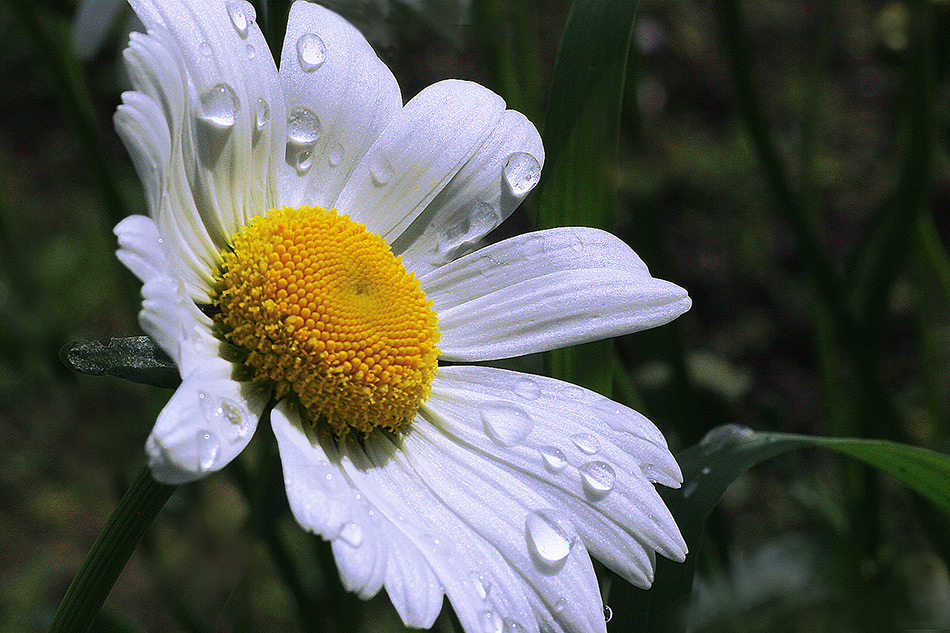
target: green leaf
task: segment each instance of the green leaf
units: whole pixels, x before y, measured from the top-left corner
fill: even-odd
[[[556,61],[543,133],[546,151],[546,162],[541,183],[538,222],[540,228],[571,225],[595,227],[612,230],[615,224],[616,196],[613,175],[617,159],[622,102],[627,63],[637,3],[612,0],[575,0],[570,11]],[[548,354],[550,373],[555,377],[578,383],[610,396],[614,354],[611,342],[595,342],[570,350],[559,350]]]
[[[67,590],[50,626],[49,633],[82,633],[90,628],[117,578],[146,530],[176,488],[155,482],[148,468],[144,467],[121,500],[83,562],[79,571]]]
[[[60,355],[63,362],[74,370],[91,375],[119,377],[133,382],[174,389],[180,382],[180,375],[173,361],[147,336],[138,336],[125,338],[113,338],[105,345],[95,340],[82,340],[63,348]]]
[[[879,440],[816,437],[776,433],[758,433],[738,425],[724,425],[709,432],[701,442],[682,451],[676,456],[684,475],[684,485],[679,490],[661,489],[661,494],[674,517],[690,549],[686,562],[680,564],[663,559],[657,561],[656,580],[651,591],[641,591],[624,584],[615,585],[613,597],[627,606],[623,611],[615,610],[611,628],[616,631],[639,630],[661,631],[675,629],[674,617],[681,612],[690,593],[703,523],[731,483],[750,467],[792,450],[813,447],[827,448],[852,457],[883,470],[950,513],[950,457],[917,447]]]

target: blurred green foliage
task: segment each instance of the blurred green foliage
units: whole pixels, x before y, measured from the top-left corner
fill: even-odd
[[[648,2],[639,5],[624,79],[617,161],[606,165],[603,183],[616,192],[616,228],[658,275],[688,288],[695,304],[690,313],[672,325],[615,341],[614,397],[640,404],[679,449],[696,443],[714,426],[738,423],[758,430],[892,440],[950,452],[950,259],[947,85],[950,9],[942,2]],[[168,392],[109,378],[75,375],[59,362],[60,348],[74,341],[136,335],[137,284],[114,259],[110,227],[119,216],[144,208],[138,183],[109,121],[126,82],[119,59],[129,12],[123,13],[99,51],[80,63],[71,53],[69,30],[76,7],[59,1],[6,0],[0,4],[0,527],[7,538],[0,558],[0,631],[44,631],[72,576],[143,459],[142,444]],[[823,452],[795,452],[738,477],[707,524],[701,547],[692,549],[697,571],[692,602],[677,605],[673,619],[698,631],[874,631],[950,629],[950,522],[942,512],[887,476]],[[272,446],[264,433],[232,468],[175,492],[113,590],[96,630],[226,630],[401,631],[384,595],[364,605],[341,589],[325,545],[296,528],[286,509]],[[469,20],[458,20],[455,2],[402,3],[379,0],[344,6],[392,67],[407,97],[440,78],[461,77],[490,85],[542,126],[569,2],[473,0]],[[616,631],[644,597],[604,573]],[[540,200],[531,198],[495,238],[533,225]],[[444,613],[436,628],[453,631],[452,617]],[[282,27],[265,23],[269,37]]]

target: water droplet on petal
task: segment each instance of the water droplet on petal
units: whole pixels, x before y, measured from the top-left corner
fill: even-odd
[[[664,476],[659,470],[655,464],[649,463],[642,463],[640,468],[646,478],[652,483],[656,483]]]
[[[218,429],[233,430],[233,434],[230,439],[234,442],[246,436],[251,426],[250,420],[245,416],[243,410],[239,404],[226,398],[216,398],[203,393],[198,394],[203,417]]]
[[[583,452],[589,455],[595,454],[599,449],[599,443],[596,437],[592,434],[584,432],[572,435],[571,438],[574,444]]]
[[[479,200],[474,200],[460,209],[454,216],[446,221],[447,228],[438,235],[435,248],[430,263],[440,265],[458,258],[473,249],[477,241],[493,230],[500,222],[494,206],[490,203]]]
[[[605,604],[603,607],[604,619],[605,623],[611,621],[613,614],[611,607]]]
[[[355,523],[349,523],[343,527],[339,535],[340,538],[349,545],[354,548],[358,548],[363,543],[363,530]]]
[[[255,118],[256,130],[261,131],[269,123],[271,114],[269,104],[262,98],[258,98],[256,108]]]
[[[528,547],[533,559],[543,573],[554,573],[562,568],[569,554],[574,542],[573,528],[566,520],[562,519],[551,510],[537,510],[530,513],[526,520],[526,539]]]
[[[211,46],[208,42],[201,42],[198,47],[199,54],[205,57],[211,57],[213,53],[213,50]]]
[[[480,621],[483,633],[502,633],[503,626],[503,622],[501,617],[491,611],[483,611],[480,615]]]
[[[516,395],[527,400],[537,400],[541,395],[541,387],[534,380],[527,378],[521,378],[515,383],[513,390]]]
[[[582,483],[586,496],[592,500],[599,500],[604,498],[613,488],[616,477],[614,469],[608,464],[602,461],[595,461],[588,463],[581,467],[581,473]]]
[[[479,409],[481,418],[486,432],[496,444],[507,447],[519,444],[528,436],[534,425],[533,419],[521,408],[509,403],[499,403],[482,405]]]
[[[299,175],[307,174],[313,162],[313,149],[322,132],[322,126],[316,114],[307,108],[297,107],[290,111],[287,122],[287,142],[285,158],[286,162],[297,170]]]
[[[582,399],[584,395],[584,391],[580,388],[574,385],[567,384],[563,389],[562,392],[565,397],[571,400],[577,401]]]
[[[477,593],[482,600],[486,600],[492,588],[492,584],[489,576],[484,573],[478,573],[473,576],[473,585]]]
[[[344,146],[338,142],[333,144],[328,154],[328,162],[331,167],[337,167],[343,160],[345,153]]]
[[[525,633],[524,627],[517,621],[512,619],[506,618],[504,621],[503,629],[504,633]]]
[[[394,169],[390,161],[385,157],[380,156],[375,159],[370,167],[371,177],[375,186],[380,187],[390,182],[394,175]]]
[[[234,126],[240,105],[239,99],[233,88],[226,83],[219,83],[200,95],[199,99],[201,110],[201,120],[222,130],[229,130]]]
[[[549,472],[554,473],[561,472],[567,465],[567,460],[564,454],[560,449],[552,447],[546,447],[539,450],[543,462],[545,467]]]
[[[579,254],[583,252],[584,248],[584,243],[576,234],[572,234],[570,238],[570,243],[571,249],[575,252]]]
[[[453,550],[452,544],[445,539],[444,538],[427,533],[422,536],[422,540],[426,543],[433,552],[442,557],[448,557]]]
[[[326,60],[326,46],[321,38],[312,33],[308,33],[301,36],[297,41],[296,47],[299,65],[304,72],[313,72],[322,66]]]
[[[252,59],[256,56],[256,51],[252,44],[248,44],[246,47],[246,52],[248,59]]]
[[[564,598],[560,598],[555,602],[554,609],[555,613],[560,613],[564,611],[566,607],[566,602]]]
[[[519,197],[524,196],[534,188],[540,179],[541,167],[537,159],[527,153],[519,152],[511,155],[505,164],[503,169],[504,179],[510,189],[512,194]]]
[[[196,435],[197,456],[199,469],[202,471],[206,471],[213,467],[220,449],[220,444],[217,438],[212,432],[205,430],[200,430]]]
[[[241,0],[236,0],[227,4],[227,9],[232,25],[241,38],[246,38],[248,34],[249,20],[245,10],[246,3]]]

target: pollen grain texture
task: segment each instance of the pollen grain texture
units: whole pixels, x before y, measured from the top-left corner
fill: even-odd
[[[314,207],[276,209],[255,218],[232,238],[232,248],[222,253],[223,263],[219,274],[214,318],[224,339],[247,353],[246,363],[256,380],[272,381],[278,399],[294,394],[312,423],[322,419],[339,438],[355,430],[365,435],[377,428],[397,430],[408,425],[421,402],[428,398],[437,366],[438,318],[415,276],[408,272],[383,239],[343,214]]]

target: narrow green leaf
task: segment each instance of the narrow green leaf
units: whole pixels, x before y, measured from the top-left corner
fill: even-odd
[[[575,0],[570,11],[556,61],[543,134],[546,150],[545,172],[541,182],[538,222],[540,228],[576,225],[613,229],[616,221],[616,199],[614,173],[618,149],[621,111],[627,61],[638,3],[612,0]],[[596,342],[571,350],[558,350],[549,355],[549,366],[554,377],[576,382],[610,396],[614,353],[610,342]]]
[[[656,581],[651,591],[643,592],[624,585],[616,587],[615,594],[627,609],[614,612],[615,631],[640,630],[661,631],[675,629],[675,616],[681,613],[690,593],[703,523],[731,483],[750,467],[792,450],[809,447],[825,448],[845,454],[883,470],[950,513],[950,457],[917,447],[878,440],[815,437],[776,433],[757,433],[745,427],[726,425],[712,430],[701,442],[682,451],[676,456],[684,475],[684,485],[678,490],[664,489],[660,490],[690,549],[686,562],[679,564],[663,559],[657,561]]]
[[[125,338],[113,338],[105,345],[95,340],[85,340],[76,342],[64,348],[60,354],[63,362],[74,370],[91,375],[119,377],[133,382],[174,389],[180,382],[180,376],[177,368],[171,359],[147,336],[138,336]]]
[[[97,538],[68,589],[54,617],[48,633],[83,633],[90,628],[112,587],[144,533],[176,488],[158,483],[152,477],[148,468],[144,467],[121,500],[104,528]]]

